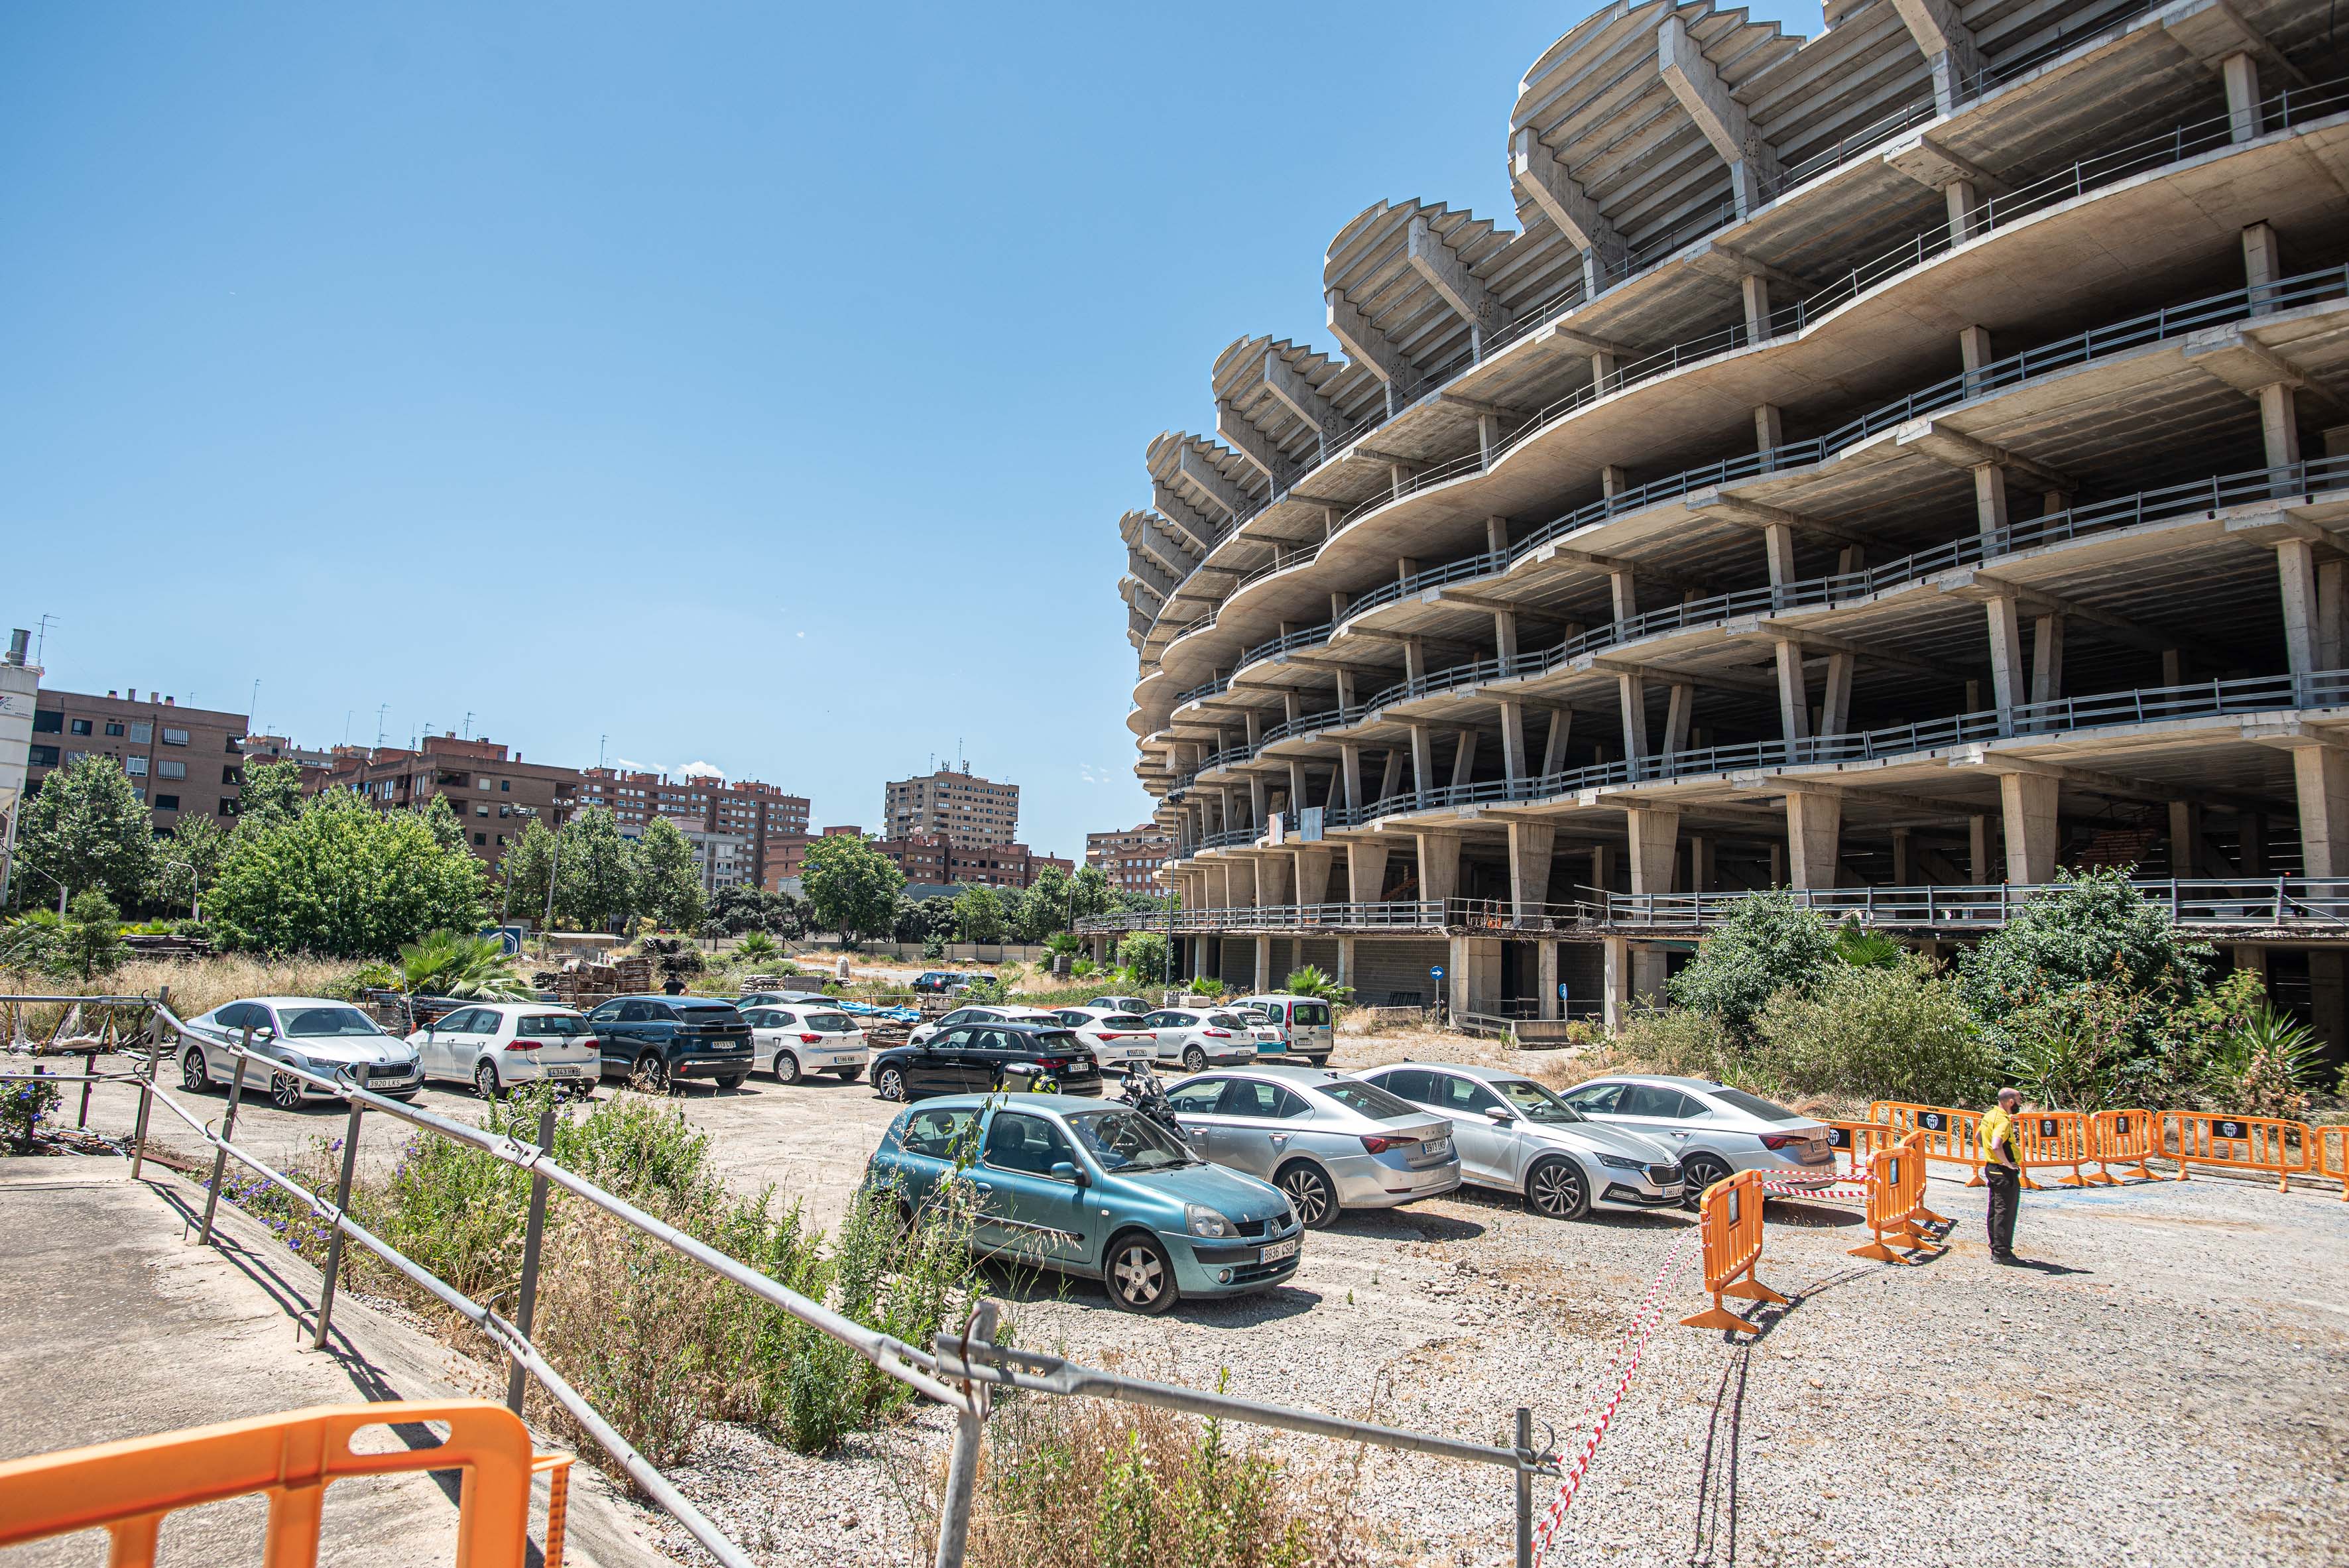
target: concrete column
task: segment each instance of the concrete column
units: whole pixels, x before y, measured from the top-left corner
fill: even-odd
[[[1644,689],[1644,677],[1637,672],[1624,671],[1617,674],[1626,759],[1631,764],[1634,777],[1648,756]]]
[[[1948,224],[1952,246],[1962,244],[1973,238],[1978,231],[1980,200],[1978,191],[1972,181],[1951,181],[1943,187]]]
[[[1403,760],[1403,753],[1391,746],[1386,751],[1382,767],[1381,787],[1377,799],[1383,799],[1396,796],[1401,787]]]
[[[2009,520],[2005,470],[1994,462],[1975,466],[1971,470],[1975,488],[1979,532],[1988,533],[2005,529]]]
[[[1234,907],[1247,909],[1258,908],[1261,903],[1257,865],[1254,856],[1231,861],[1229,882],[1232,895],[1231,902]]]
[[[2270,975],[2269,950],[2262,944],[2249,943],[2231,944],[2228,951],[2234,968],[2251,972],[2261,976],[2262,988],[2266,987]]]
[[[2000,713],[2002,733],[2011,731],[2013,710],[2023,702],[2025,691],[2021,634],[2016,601],[2011,597],[2000,596],[1985,602],[1993,682],[1994,705]]]
[[[1616,388],[1619,373],[1619,356],[1612,352],[1599,351],[1590,355],[1589,363],[1593,384],[1601,396]]]
[[[1271,973],[1271,938],[1268,935],[1258,935],[1254,940],[1254,965],[1255,975],[1254,989],[1259,993],[1270,992],[1275,982]]]
[[[1771,307],[1769,280],[1762,275],[1749,273],[1740,279],[1745,324],[1751,342],[1759,344],[1767,340],[1771,333],[1770,322]]]
[[[2311,986],[2311,1028],[2329,1047],[2329,1060],[2336,1066],[2349,1057],[2349,955],[2337,949],[2314,949],[2309,954]]]
[[[1850,703],[1856,660],[1853,655],[1843,651],[1828,654],[1822,708],[1823,717],[1819,731],[1824,735],[1833,736],[1848,733]]]
[[[1359,743],[1340,743],[1340,770],[1345,805],[1350,810],[1358,810],[1364,804],[1361,766],[1361,748]]]
[[[1349,876],[1349,902],[1358,904],[1381,903],[1390,853],[1390,845],[1382,840],[1349,840],[1345,845]]]
[[[1334,978],[1340,987],[1350,990],[1353,989],[1357,965],[1357,938],[1350,936],[1341,936],[1337,939],[1338,959],[1338,972]]]
[[[2258,61],[2247,52],[2226,56],[2220,62],[2220,73],[2229,111],[2230,142],[2240,143],[2256,139],[2263,131]]]
[[[1689,840],[1689,861],[1691,871],[1688,891],[1703,893],[1718,891],[1717,854],[1717,841],[1710,836],[1692,835]]]
[[[1501,1002],[1501,941],[1497,938],[1460,934],[1449,938],[1444,987],[1452,1014],[1455,1016],[1464,1013],[1497,1014]]]
[[[1784,445],[1782,411],[1776,406],[1764,404],[1755,406],[1754,414],[1757,453],[1766,455]]]
[[[1673,893],[1678,830],[1680,814],[1677,810],[1635,808],[1626,810],[1632,892],[1636,895],[1661,895]]]
[[[1768,874],[1768,885],[1776,888],[1790,886],[1787,874],[1787,850],[1785,844],[1774,841],[1768,845],[1769,861]]]
[[[1254,709],[1248,709],[1243,715],[1244,732],[1246,743],[1249,748],[1253,749],[1261,744],[1262,724],[1260,713]]]
[[[2171,801],[2168,808],[2171,875],[2177,880],[2192,880],[2199,876],[2201,824],[2199,806],[2188,801]]]
[[[2058,780],[2040,775],[2010,773],[2000,776],[2007,862],[2006,876],[2009,883],[2038,885],[2053,881],[2058,847]]]
[[[1791,742],[1807,738],[1810,733],[1808,696],[1801,646],[1792,640],[1781,639],[1774,642],[1783,739]]]
[[[1648,1006],[1661,1006],[1665,999],[1668,960],[1668,951],[1661,946],[1636,944],[1631,950],[1631,985],[1635,997]]]
[[[2301,458],[2294,388],[2286,383],[2276,383],[2261,388],[2258,394],[2266,467],[2279,469],[2299,464]]]
[[[1413,790],[1422,797],[1435,787],[1432,749],[1432,732],[1427,725],[1415,723],[1409,726]]]
[[[1629,570],[1619,570],[1609,573],[1610,598],[1614,621],[1619,623],[1634,619],[1638,614],[1635,575]]]
[[[1292,853],[1273,853],[1256,857],[1259,904],[1265,906],[1283,905],[1292,902],[1291,873],[1294,862]]]
[[[1631,996],[1631,960],[1628,938],[1608,935],[1602,939],[1604,962],[1602,999],[1604,1026],[1610,1032],[1619,1030],[1626,1022]]]
[[[2064,634],[2064,616],[2044,615],[2037,618],[2034,624],[2032,684],[2032,702],[2036,703],[2053,702],[2063,695],[2063,652]]]
[[[1515,917],[1523,922],[1537,918],[1547,900],[1556,829],[1548,824],[1513,820],[1506,825]]]
[[[1416,636],[1409,636],[1403,643],[1406,681],[1416,684],[1424,680],[1426,674],[1425,654],[1422,639]]]
[[[1688,749],[1692,717],[1693,686],[1682,681],[1670,687],[1667,723],[1662,754],[1669,758]]]
[[[2312,544],[2306,540],[2288,539],[2276,545],[2288,666],[2292,674],[2306,674],[2320,667],[2316,656],[2320,619],[2316,572]]]
[[[1495,624],[1495,653],[1504,673],[1513,673],[1518,655],[1516,617],[1514,611],[1497,610],[1492,612]]]
[[[1979,325],[1973,325],[1961,329],[1959,335],[1961,369],[1968,377],[1966,392],[1970,397],[1980,389],[1977,377],[1993,359],[1992,335],[1987,328]]]
[[[1795,790],[1785,797],[1793,886],[1799,889],[1831,889],[1837,885],[1841,817],[1843,803],[1840,794],[1829,790]]]
[[[2341,668],[2344,642],[2344,610],[2349,610],[2349,603],[2344,603],[2344,562],[2333,559],[2317,564],[2317,628],[2314,641],[2317,667],[2327,670]]]
[[[1617,851],[1612,844],[1599,844],[1592,847],[1592,867],[1590,876],[1590,885],[1603,892],[1614,892],[1618,881],[1617,869]]]
[[[1901,887],[1914,885],[1914,872],[1910,829],[1893,829],[1891,835],[1892,885]]]
[[[1526,770],[1526,743],[1522,703],[1512,699],[1500,699],[1501,739],[1505,779],[1513,784],[1524,779]]]
[[[1554,940],[1542,939],[1536,942],[1537,988],[1538,1000],[1537,1016],[1543,1020],[1554,1020],[1562,1016],[1564,1011],[1558,995],[1559,944]]]
[[[1969,878],[1977,886],[1989,884],[1991,878],[1989,839],[1989,818],[1984,815],[1972,815],[1968,818],[1969,832]]]
[[[1767,567],[1770,583],[1774,588],[1785,586],[1797,578],[1793,531],[1789,526],[1778,522],[1764,526],[1764,533]]]
[[[1250,809],[1249,826],[1261,834],[1268,827],[1268,807],[1265,779],[1261,774],[1252,772],[1248,777],[1249,805]]]
[[[1452,786],[1456,789],[1464,787],[1473,781],[1474,764],[1479,738],[1478,731],[1463,728],[1455,731],[1455,745],[1451,781]]]
[[[1341,667],[1334,671],[1336,695],[1341,714],[1349,712],[1358,707],[1355,675],[1351,670]]]
[[[1328,902],[1328,891],[1334,855],[1330,849],[1324,847],[1301,847],[1294,851],[1295,902],[1301,905],[1319,905]]]
[[[1342,592],[1333,591],[1329,594],[1330,618],[1333,627],[1345,619],[1350,602],[1350,595]]]
[[[1309,804],[1309,779],[1304,761],[1292,758],[1288,762],[1288,791],[1285,805],[1288,827],[1293,834],[1299,825],[1303,810]]]
[[[1420,897],[1424,901],[1446,903],[1458,895],[1461,838],[1456,830],[1427,830],[1416,833],[1419,857]]]
[[[1601,485],[1602,497],[1611,498],[1627,490],[1632,487],[1626,469],[1617,465],[1607,465],[1602,467],[1599,477]]]
[[[2317,745],[2300,747],[2292,752],[2304,874],[2314,879],[2349,875],[2349,755],[2336,747]]]
[[[1561,772],[1566,767],[1567,745],[1570,736],[1573,713],[1571,709],[1552,709],[1547,727],[1541,773],[1545,778]]]

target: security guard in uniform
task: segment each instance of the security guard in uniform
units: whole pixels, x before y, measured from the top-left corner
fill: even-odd
[[[1996,1107],[1983,1115],[1978,1126],[1984,1177],[1989,1188],[1988,1234],[1993,1263],[2012,1265],[2019,1262],[2012,1248],[2022,1183],[2022,1166],[2017,1113],[2023,1099],[2018,1090],[2009,1088],[1999,1090]]]

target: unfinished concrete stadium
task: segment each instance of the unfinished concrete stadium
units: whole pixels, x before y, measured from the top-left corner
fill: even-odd
[[[1166,432],[1147,448],[1151,505],[1123,517],[1140,775],[1180,845],[1167,870],[1185,970],[1262,988],[1314,962],[1373,1002],[1443,1002],[1469,1020],[1618,1014],[1745,892],[1775,886],[1917,944],[1979,936],[2059,869],[2116,864],[2250,965],[2336,1047],[2349,1043],[2349,656],[2344,649],[2349,483],[2349,46],[2314,0],[1828,0],[1824,33],[1806,40],[1702,0],[1614,5],[1577,26],[1527,69],[1507,121],[1515,229],[1432,201],[1378,201],[1331,240],[1323,268],[1330,348],[1245,335],[1213,364],[1214,435]]]

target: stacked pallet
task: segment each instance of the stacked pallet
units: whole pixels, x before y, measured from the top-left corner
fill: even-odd
[[[616,986],[619,994],[632,994],[648,992],[655,989],[653,960],[648,956],[640,954],[620,959],[610,967],[616,976]]]

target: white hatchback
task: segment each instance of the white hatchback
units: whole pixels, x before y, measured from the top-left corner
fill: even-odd
[[[586,1097],[601,1077],[600,1047],[592,1024],[576,1009],[542,1003],[499,1003],[461,1006],[406,1037],[417,1050],[427,1080],[470,1082],[484,1099],[525,1083],[546,1083]]]
[[[767,1006],[745,1007],[743,1016],[751,1027],[755,1057],[770,1066],[779,1082],[794,1083],[809,1071],[831,1072],[843,1082],[854,1082],[863,1074],[870,1057],[865,1035],[851,1015],[826,1006]]]
[[[1102,1070],[1119,1069],[1136,1061],[1152,1062],[1157,1057],[1157,1033],[1140,1015],[1107,1006],[1087,1006],[1059,1009],[1055,1016],[1088,1046]]]

